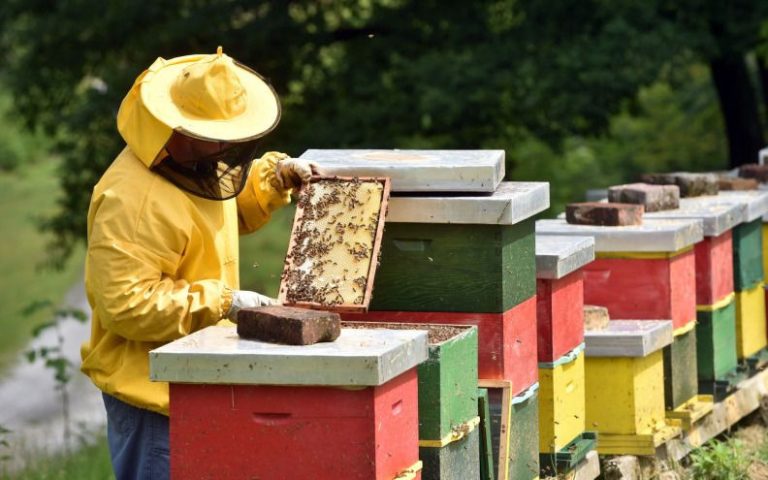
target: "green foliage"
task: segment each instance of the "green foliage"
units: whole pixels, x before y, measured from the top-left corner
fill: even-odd
[[[693,478],[705,480],[748,480],[749,476],[747,472],[750,462],[750,458],[741,442],[733,438],[726,441],[713,440],[705,446],[693,451],[690,456],[692,474]]]
[[[27,123],[57,134],[57,149],[66,158],[59,173],[65,195],[59,199],[58,210],[44,225],[57,239],[49,246],[58,259],[65,258],[83,237],[90,189],[123,145],[113,123],[117,108],[136,76],[158,56],[171,57],[192,52],[211,52],[221,43],[229,54],[270,77],[284,105],[282,127],[264,145],[296,155],[309,147],[355,147],[504,148],[512,153],[512,169],[525,177],[561,169],[564,159],[575,164],[566,168],[577,177],[570,190],[584,189],[580,182],[593,178],[601,183],[628,176],[625,166],[640,167],[628,141],[639,141],[644,148],[660,139],[650,126],[633,122],[638,93],[658,80],[661,72],[681,70],[698,58],[705,61],[724,52],[744,52],[758,46],[760,24],[768,15],[764,1],[738,0],[722,8],[722,1],[583,1],[487,0],[446,4],[437,0],[248,1],[244,0],[105,2],[95,9],[87,0],[7,0],[0,15],[0,44],[6,52],[4,66],[18,113]],[[675,143],[671,137],[660,142],[673,150],[645,149],[650,164],[672,164],[699,151],[699,142]],[[682,109],[665,115],[682,114],[672,125],[688,127],[689,114],[717,103],[709,91]],[[559,188],[567,182],[565,172],[553,175]],[[596,145],[608,133],[617,145]],[[703,136],[724,138],[720,130],[707,130]],[[536,154],[539,165],[520,165]],[[624,121],[611,121],[615,114],[628,115]],[[661,111],[680,104],[659,103]],[[670,84],[672,98],[680,85]]]
[[[59,161],[47,160],[29,164],[23,164],[15,172],[0,172],[0,233],[4,254],[0,256],[0,271],[7,272],[0,279],[0,368],[17,359],[18,350],[29,341],[31,329],[36,325],[50,320],[50,307],[61,304],[65,295],[82,276],[83,251],[80,247],[67,262],[63,271],[43,271],[38,267],[47,259],[46,239],[38,229],[37,218],[42,215],[49,215],[53,213],[56,198],[60,192],[55,173]],[[34,300],[48,298],[52,303],[48,302],[33,312],[23,312]]]
[[[6,172],[15,171],[22,163],[30,163],[39,161],[46,156],[47,150],[51,145],[51,141],[44,135],[39,132],[31,134],[23,129],[21,124],[11,111],[11,98],[9,94],[0,90],[0,172]]]
[[[551,216],[563,212],[565,203],[583,200],[586,189],[603,188],[620,183],[637,181],[641,173],[681,170],[698,171],[721,170],[727,167],[725,138],[710,133],[722,129],[722,121],[714,98],[715,94],[706,70],[702,65],[695,64],[639,91],[638,100],[627,105],[611,120],[608,135],[593,138],[569,137],[564,140],[562,152],[529,135],[507,151],[508,177],[515,180],[532,180],[551,182]]]
[[[83,445],[75,451],[52,456],[38,453],[28,463],[29,467],[23,471],[10,473],[4,473],[0,467],[0,480],[70,480],[74,479],[81,480],[107,480],[114,479],[106,438],[103,434]]]

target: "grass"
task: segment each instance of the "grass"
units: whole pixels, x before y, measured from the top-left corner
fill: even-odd
[[[67,454],[61,454],[49,456],[44,454],[36,454],[28,463],[30,467],[19,472],[9,473],[3,473],[0,465],[0,480],[12,479],[17,480],[101,480],[114,479],[105,435],[99,435],[94,441],[83,446],[74,452]]]
[[[30,340],[32,327],[50,318],[50,311],[44,310],[25,318],[20,312],[33,301],[46,300],[59,304],[73,284],[81,277],[83,259],[83,253],[80,249],[67,263],[63,271],[40,270],[39,266],[46,260],[46,238],[38,231],[36,220],[54,209],[59,190],[56,177],[56,165],[54,161],[47,160],[24,165],[11,172],[0,172],[0,233],[3,249],[0,253],[0,271],[5,273],[0,279],[0,334],[0,367],[6,366],[17,354],[19,349]]]

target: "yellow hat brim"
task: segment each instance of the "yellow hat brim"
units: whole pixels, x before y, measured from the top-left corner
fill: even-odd
[[[244,141],[254,139],[264,135],[274,129],[279,122],[281,114],[279,99],[271,85],[255,72],[235,62],[235,71],[246,93],[246,107],[241,115],[228,119],[216,120],[197,117],[179,108],[171,98],[171,88],[181,71],[191,63],[199,60],[203,56],[191,55],[176,58],[150,68],[142,81],[140,93],[143,105],[155,118],[172,129],[181,131],[186,134],[208,140],[229,141]]]

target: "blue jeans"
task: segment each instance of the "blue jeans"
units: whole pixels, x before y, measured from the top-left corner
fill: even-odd
[[[107,413],[107,437],[113,469],[117,480],[169,480],[169,421],[167,416],[129,405],[107,394],[102,394]]]

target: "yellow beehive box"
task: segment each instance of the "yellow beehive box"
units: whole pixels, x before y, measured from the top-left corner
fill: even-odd
[[[672,342],[672,321],[630,320],[610,321],[603,331],[589,331],[585,333],[586,352],[585,367],[586,429],[598,432],[598,453],[603,454],[625,454],[644,455],[653,454],[656,447],[681,432],[680,426],[669,424],[666,419],[664,379],[663,348]]]
[[[736,304],[737,353],[740,360],[749,357],[766,347],[767,342],[766,319],[766,310],[764,288],[764,284],[761,282],[753,287],[739,292],[735,292]]]
[[[768,223],[763,222],[762,229],[762,243],[763,247],[762,256],[763,269],[764,279],[763,278],[764,283],[768,283]]]
[[[583,345],[552,363],[539,363],[539,382],[540,386],[539,401],[539,451],[543,453],[556,453],[565,447],[574,439],[585,431],[585,375]]]

